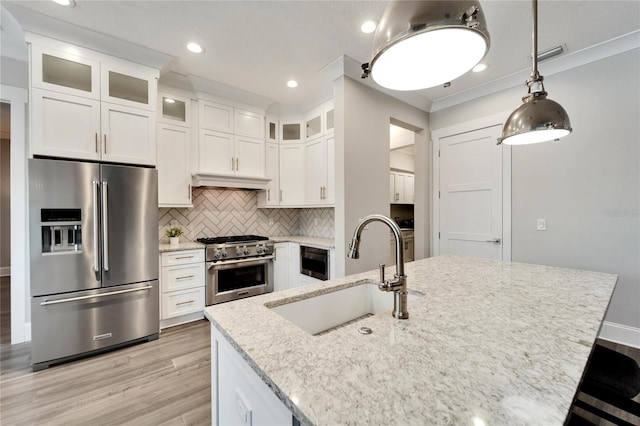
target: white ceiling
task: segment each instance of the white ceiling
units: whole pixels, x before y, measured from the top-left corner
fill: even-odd
[[[161,70],[161,74],[172,72],[201,77],[258,95],[274,103],[275,109],[307,104],[310,100],[331,97],[332,84],[320,71],[343,54],[360,62],[369,62],[373,35],[360,33],[360,24],[367,19],[380,19],[388,1],[98,1],[76,0],[76,7],[66,8],[49,1],[2,1],[2,5],[17,17],[23,27],[35,32],[23,15],[37,13],[166,54],[170,58]],[[593,1],[541,0],[539,4],[539,50],[562,44],[571,53],[638,30],[640,26],[640,1],[618,0]],[[531,43],[531,2],[518,0],[481,0],[491,38],[490,50],[485,60],[490,66],[484,73],[469,73],[454,81],[449,88],[438,87],[417,92],[425,99],[425,105],[515,73],[521,73],[523,82],[529,75]],[[206,52],[198,56],[185,50],[185,44],[193,39],[204,45]],[[297,79],[299,87],[292,90],[285,85],[289,79]],[[543,76],[545,66],[542,62],[540,69]]]

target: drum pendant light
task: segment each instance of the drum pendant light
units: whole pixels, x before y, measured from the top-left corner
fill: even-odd
[[[362,79],[370,75],[377,84],[392,90],[419,90],[444,84],[466,73],[484,58],[489,48],[490,40],[482,10],[478,1],[445,1],[429,0],[417,1],[395,0],[386,9],[375,32],[373,45],[374,51],[371,61],[362,65],[363,72]]]
[[[532,74],[526,82],[528,89],[528,94],[522,98],[523,104],[510,114],[504,125],[501,137],[498,144],[502,143],[510,145],[523,145],[555,140],[570,134],[572,130],[569,118],[563,107],[558,103],[547,98],[547,93],[544,88],[543,78],[539,73],[537,67],[537,25],[538,21],[537,6],[537,0],[533,0],[532,63]]]

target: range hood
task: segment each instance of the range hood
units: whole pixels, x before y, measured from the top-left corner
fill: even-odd
[[[216,174],[202,172],[192,174],[192,187],[210,187],[231,188],[260,190],[265,190],[268,183],[272,179],[260,177],[234,175]]]

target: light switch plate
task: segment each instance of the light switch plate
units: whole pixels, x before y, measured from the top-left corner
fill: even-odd
[[[546,231],[547,229],[547,224],[546,219],[538,219],[537,222],[537,230],[540,231]]]
[[[268,220],[268,224],[269,226],[273,226],[274,225],[274,221],[272,217],[269,217]]]

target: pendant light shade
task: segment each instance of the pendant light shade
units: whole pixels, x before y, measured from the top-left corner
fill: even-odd
[[[395,0],[386,9],[374,36],[374,52],[370,63],[363,64],[363,79],[370,75],[378,85],[394,90],[419,90],[444,84],[466,73],[484,58],[489,48],[490,40],[483,14],[478,1],[439,1],[433,0],[415,1]]]
[[[531,76],[526,82],[528,89],[528,94],[522,98],[523,104],[510,114],[503,127],[502,136],[499,142],[509,145],[522,145],[557,140],[571,133],[572,129],[568,115],[562,106],[556,102],[547,98],[547,93],[544,88],[543,82],[544,78],[539,73],[537,67],[537,0],[533,0],[533,30],[532,34],[533,48],[532,56],[533,60],[533,67]]]

